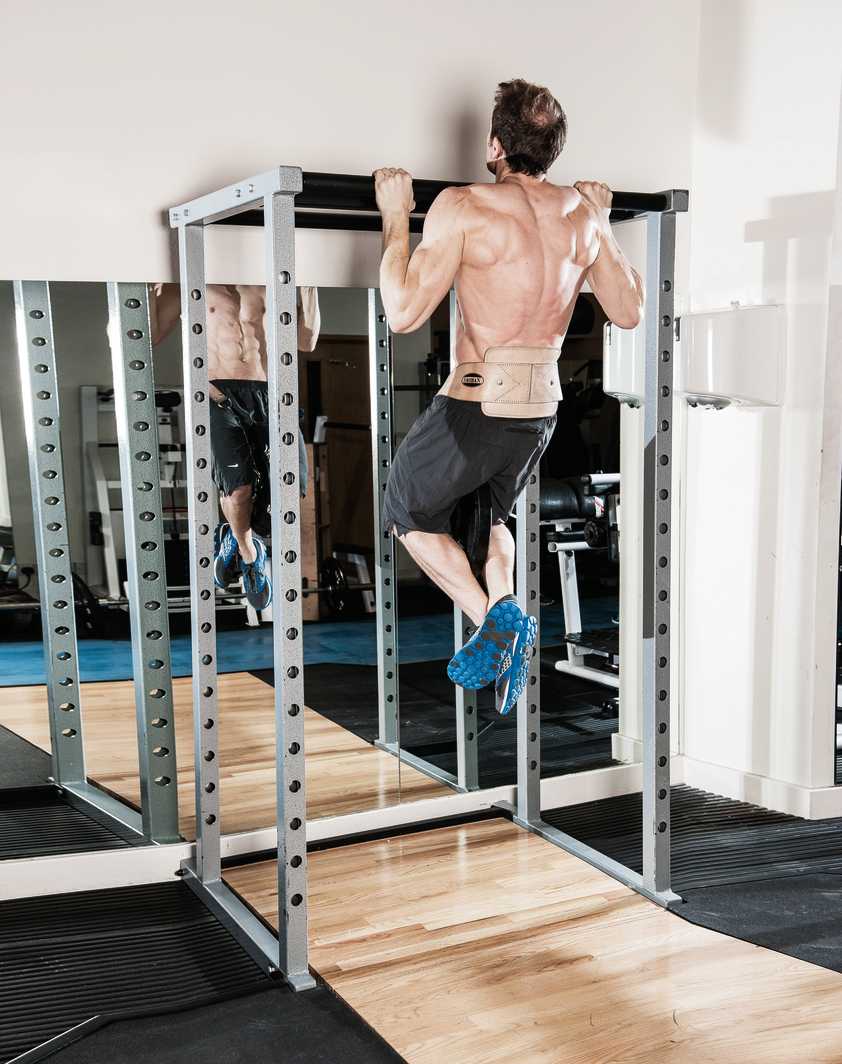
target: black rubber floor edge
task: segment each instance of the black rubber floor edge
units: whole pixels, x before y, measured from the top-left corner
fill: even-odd
[[[214,1064],[315,1064],[399,1064],[403,1059],[349,1007],[328,988],[322,986],[296,995],[281,985],[224,1002],[180,1012],[114,1022],[48,1057],[51,1064],[184,1064],[185,1060]]]
[[[683,893],[683,903],[672,907],[673,912],[689,922],[816,965],[842,973],[842,877],[838,874],[802,874],[779,878],[694,889]]]
[[[0,902],[0,1061],[8,1061],[93,1018],[189,1008],[270,986],[271,981],[184,883],[159,884]]]
[[[669,907],[672,913],[694,924],[842,973],[842,818],[812,821],[683,786],[674,786],[671,792],[672,886],[682,899]],[[544,820],[639,872],[641,868],[642,796],[634,793],[543,813]]]
[[[49,754],[5,726],[0,725],[0,790],[15,788],[35,787],[47,785],[52,772],[52,761]]]
[[[120,834],[105,823],[73,806],[51,786],[22,790],[0,790],[0,861],[45,856],[117,849],[132,845],[132,840],[128,834]]]
[[[671,848],[672,888],[678,893],[704,887],[818,873],[842,873],[842,818],[807,820],[685,786],[673,786],[671,793]],[[543,820],[634,869],[641,872],[642,818],[642,798],[639,792],[544,812]]]

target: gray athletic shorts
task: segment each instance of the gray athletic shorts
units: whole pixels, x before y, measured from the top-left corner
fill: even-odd
[[[481,404],[438,395],[413,425],[396,452],[387,484],[384,509],[384,529],[402,535],[411,530],[445,534],[451,531],[451,517],[460,499],[486,483],[490,489],[493,523],[503,523],[508,519],[531,471],[536,467],[552,436],[557,416],[533,419],[489,417],[482,412]]]

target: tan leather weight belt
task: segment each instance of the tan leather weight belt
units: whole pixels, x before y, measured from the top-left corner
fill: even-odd
[[[562,395],[558,369],[559,350],[553,348],[509,347],[488,348],[482,362],[461,363],[453,369],[438,394],[466,401],[481,402],[483,414],[494,417],[537,418],[554,415]]]

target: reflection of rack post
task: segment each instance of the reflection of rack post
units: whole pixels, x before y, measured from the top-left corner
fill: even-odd
[[[127,830],[138,837],[143,833],[140,813],[88,781],[85,762],[81,693],[78,663],[74,579],[71,563],[62,447],[58,381],[50,293],[47,281],[14,282],[14,290],[22,406],[24,417],[32,499],[53,773],[53,778],[71,804],[108,821],[121,835]]]

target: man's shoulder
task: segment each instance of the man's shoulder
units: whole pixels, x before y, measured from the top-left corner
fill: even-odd
[[[561,210],[567,213],[571,213],[580,207],[582,203],[582,196],[574,186],[570,185],[556,184],[548,181],[544,181],[543,186],[557,201]]]
[[[469,204],[472,198],[472,189],[481,186],[465,185],[452,185],[444,188],[436,197],[434,201],[434,205],[441,210],[456,210],[463,206]]]
[[[464,229],[471,214],[472,200],[470,192],[470,186],[447,186],[435,198],[427,214],[425,225],[425,232],[431,233],[443,230]]]

